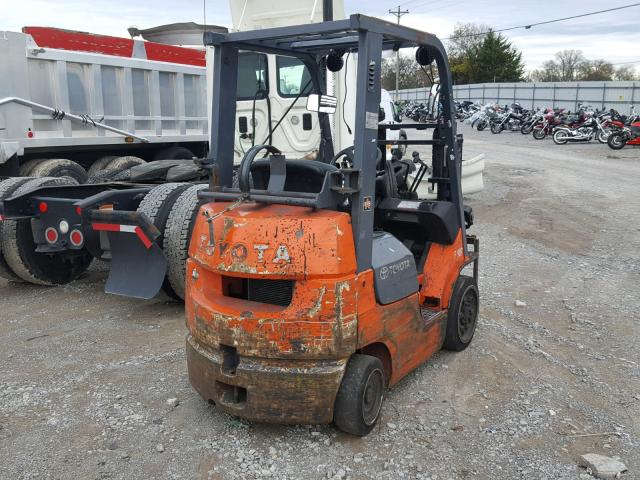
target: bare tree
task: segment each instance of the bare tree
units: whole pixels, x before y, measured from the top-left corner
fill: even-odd
[[[612,64],[602,59],[598,59],[592,61],[586,60],[581,63],[578,67],[577,79],[585,81],[608,81],[612,80],[614,72],[614,68]]]
[[[640,76],[636,74],[634,67],[630,65],[631,66],[623,66],[616,69],[614,73],[614,79],[622,81],[631,81],[635,80],[640,79]]]
[[[485,33],[491,30],[489,26],[484,24],[466,23],[456,23],[454,30],[447,44],[447,52],[450,57],[456,58],[469,56],[473,49],[477,48],[482,44]]]
[[[560,77],[560,81],[571,81],[576,78],[579,68],[585,60],[583,53],[579,50],[563,50],[555,54],[556,62],[558,65]]]

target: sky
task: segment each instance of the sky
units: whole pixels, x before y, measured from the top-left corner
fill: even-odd
[[[22,26],[49,26],[126,37],[128,27],[146,28],[162,24],[187,21],[202,23],[204,10],[202,0],[0,0],[0,30],[19,31]],[[345,13],[361,13],[395,21],[395,17],[388,14],[388,9],[397,7],[398,1],[410,12],[403,16],[401,22],[406,25],[433,33],[442,38],[447,37],[451,33],[456,22],[473,22],[485,24],[497,29],[563,17],[635,3],[630,0],[614,0],[608,3],[597,0],[572,1],[546,0],[529,1],[519,0],[503,1],[491,0],[345,0]],[[506,36],[522,51],[527,70],[538,68],[545,61],[551,59],[556,52],[565,49],[581,50],[588,59],[603,58],[615,64],[634,61],[636,70],[640,72],[640,51],[637,46],[640,35],[640,5],[628,9],[542,26],[505,32]],[[228,0],[206,0],[206,23],[231,26],[231,18]]]

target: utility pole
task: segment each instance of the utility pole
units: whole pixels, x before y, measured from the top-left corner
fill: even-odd
[[[395,101],[399,101],[399,49],[396,52],[396,75],[395,96]],[[397,23],[400,24],[400,18],[404,15],[410,12],[407,10],[401,10],[400,5],[398,5],[397,10],[389,10],[389,13],[397,17]]]

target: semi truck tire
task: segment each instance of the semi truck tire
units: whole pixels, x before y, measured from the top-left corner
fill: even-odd
[[[125,181],[129,180],[130,176],[130,168],[121,168],[123,169],[109,170],[102,170],[98,172],[89,178],[86,183],[91,184],[107,183],[111,182],[120,181]]]
[[[133,156],[123,156],[115,158],[106,165],[105,170],[117,170],[126,169],[145,163],[143,159]]]
[[[87,182],[87,172],[82,166],[75,162],[67,159],[48,159],[39,163],[31,170],[29,175],[35,177],[69,177],[74,179],[77,183],[81,184]]]
[[[26,177],[31,176],[31,172],[36,166],[42,162],[48,160],[45,158],[38,158],[29,160],[22,164],[19,168],[19,176]]]
[[[88,169],[87,172],[88,177],[92,177],[99,172],[105,169],[107,165],[117,157],[113,155],[108,155],[99,158],[92,163]]]
[[[68,283],[75,279],[87,269],[92,261],[92,257],[86,249],[78,250],[69,250],[64,252],[51,254],[37,253],[32,233],[30,219],[22,219],[20,220],[8,220],[4,223],[0,240],[5,258],[8,265],[15,274],[24,281],[35,284],[49,286]],[[65,185],[72,185],[77,183],[73,178],[38,178],[30,180],[17,189],[13,194],[22,194],[42,186]]]
[[[172,289],[178,298],[184,299],[185,287],[186,262],[188,255],[189,244],[195,221],[200,205],[197,192],[208,185],[192,185],[179,196],[169,214],[164,234],[163,249],[168,262],[167,271],[167,278]]]
[[[150,190],[140,203],[137,210],[138,212],[145,213],[161,233],[156,242],[163,247],[164,233],[168,218],[174,204],[180,195],[192,185],[185,183],[169,183],[157,186]],[[162,288],[167,294],[173,298],[180,298],[173,289],[167,277],[165,277]]]
[[[195,155],[188,149],[184,147],[178,146],[173,146],[161,150],[154,156],[154,160],[191,160]]]
[[[17,189],[25,183],[32,179],[28,177],[13,177],[0,182],[0,200],[10,197]],[[2,250],[2,242],[0,241],[0,278],[4,278],[11,281],[20,282],[23,280],[16,275],[7,263]],[[0,221],[0,240],[2,235],[2,230],[4,222]]]

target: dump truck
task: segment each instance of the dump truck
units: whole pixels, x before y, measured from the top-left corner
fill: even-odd
[[[178,47],[159,43],[44,27],[26,27],[20,32],[0,31],[0,60],[3,66],[3,74],[0,78],[0,177],[23,176],[69,176],[81,183],[102,170],[125,167],[156,159],[189,159],[206,155],[208,140],[206,101],[206,63],[204,50]]]

